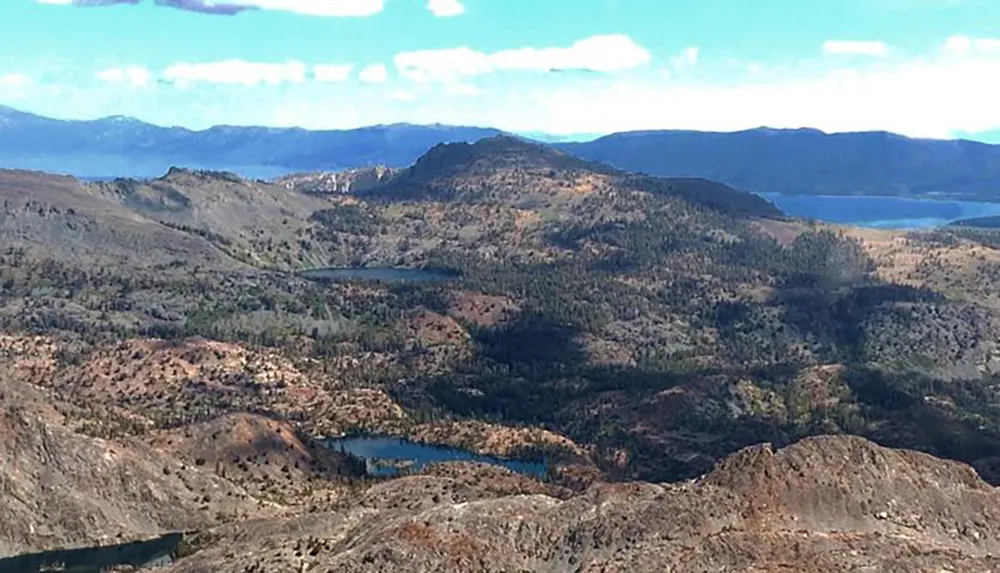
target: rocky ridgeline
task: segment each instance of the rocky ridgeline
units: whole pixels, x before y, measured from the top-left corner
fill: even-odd
[[[397,173],[398,170],[383,166],[368,167],[351,169],[335,172],[316,172],[292,174],[277,178],[274,182],[291,190],[319,194],[336,194],[359,193],[389,183]]]
[[[475,472],[401,478],[371,488],[334,511],[221,528],[220,543],[172,566],[171,573],[269,571],[327,571],[598,572],[654,572],[754,571],[759,573],[841,571],[988,571],[1000,565],[995,555],[1000,548],[1000,494],[967,466],[908,451],[887,449],[855,437],[815,437],[776,451],[766,444],[736,452],[705,477],[681,484],[598,483],[576,496],[523,487],[514,492],[496,486],[496,480]]]

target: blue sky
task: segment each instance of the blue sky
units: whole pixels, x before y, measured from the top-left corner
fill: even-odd
[[[335,128],[398,122],[490,125],[511,130],[565,134],[665,128],[732,130],[758,126],[819,128],[829,131],[885,129],[915,136],[940,137],[996,131],[1000,123],[1000,0],[273,0],[1,0],[0,20],[8,24],[0,41],[0,104],[66,119],[128,114],[155,123],[202,128],[216,123]]]

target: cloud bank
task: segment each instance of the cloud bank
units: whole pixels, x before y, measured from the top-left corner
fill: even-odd
[[[358,74],[358,79],[364,83],[375,84],[385,82],[388,77],[388,72],[386,66],[383,64],[372,64],[362,69]]]
[[[822,46],[823,52],[830,55],[853,55],[877,57],[886,57],[888,54],[888,47],[884,42],[878,41],[856,41],[828,40]]]
[[[869,49],[856,58],[816,52],[812,57],[765,61],[732,61],[710,50],[686,49],[674,54],[652,54],[626,36],[595,36],[561,47],[517,48],[488,53],[466,47],[398,53],[389,67],[382,63],[223,60],[215,62],[179,62],[153,71],[136,65],[86,71],[92,85],[74,84],[48,70],[31,79],[23,74],[31,67],[0,69],[0,102],[31,102],[32,111],[48,115],[86,117],[121,114],[135,115],[153,122],[202,127],[218,123],[337,128],[396,122],[489,125],[513,131],[567,134],[667,128],[729,131],[767,125],[774,127],[814,127],[828,131],[886,130],[918,137],[947,137],[960,133],[978,133],[1000,129],[1000,38],[949,37],[919,53],[886,47],[886,56],[872,57]],[[597,70],[588,74],[552,74],[547,71],[560,68]],[[64,82],[59,91],[45,92],[45,81]]]
[[[472,95],[480,92],[473,87],[458,80],[463,77],[472,77],[505,71],[529,73],[582,70],[607,74],[645,66],[651,59],[650,53],[627,36],[609,35],[584,38],[567,47],[525,48],[506,50],[488,54],[467,47],[398,53],[392,61],[401,78],[422,85],[437,81],[443,83],[446,93],[454,95]],[[287,84],[301,84],[310,80],[327,83],[339,83],[351,79],[355,63],[305,63],[294,58],[281,62],[265,62],[228,59],[208,62],[176,62],[155,73],[142,66],[113,67],[96,72],[96,78],[109,83],[144,85],[154,78],[165,83],[187,86],[198,84],[225,84],[249,86]],[[355,77],[363,83],[376,84],[386,82],[390,72],[384,63],[372,63],[360,69]],[[676,67],[692,66],[697,62],[699,52],[697,48],[688,48],[674,59]]]
[[[273,63],[251,62],[235,59],[204,63],[176,63],[166,68],[161,75],[162,79],[168,82],[183,85],[202,83],[235,84],[249,86],[255,86],[259,84],[304,83],[307,79],[307,66],[300,61],[292,60],[282,63]]]
[[[609,35],[596,35],[576,41],[570,47],[522,48],[504,50],[492,53],[485,53],[465,47],[397,53],[392,62],[402,76],[419,83],[438,82],[453,83],[466,76],[475,76],[504,71],[548,72],[553,70],[576,71],[615,72],[644,66],[651,61],[651,53],[628,36],[619,34]]]
[[[428,0],[427,5],[427,9],[435,16],[443,18],[456,16],[465,12],[465,8],[460,0]]]
[[[134,86],[143,86],[149,83],[152,75],[149,70],[141,66],[127,66],[104,69],[96,73],[97,78],[103,81],[115,84],[130,84]]]

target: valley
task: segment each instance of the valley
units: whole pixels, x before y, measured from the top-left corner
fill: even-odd
[[[792,217],[766,198],[706,179],[639,175],[517,138],[497,134],[473,143],[438,143],[409,166],[373,177],[308,175],[263,181],[220,171],[174,168],[159,177],[88,182],[39,172],[0,169],[0,431],[4,432],[0,545],[5,555],[130,542],[176,531],[200,531],[199,542],[163,571],[376,571],[405,566],[430,570],[655,571],[667,561],[692,570],[723,566],[771,572],[805,558],[818,570],[862,564],[861,554],[906,571],[951,565],[965,572],[994,569],[996,483],[1000,483],[1000,297],[1000,244],[991,230],[960,227],[907,231],[853,227]],[[331,437],[375,436],[461,450],[468,461],[441,461],[394,478],[367,475],[365,458],[327,445]],[[520,473],[475,459],[545,460],[545,472]]]
[[[982,0],[758,2],[411,0],[3,0],[0,62],[0,573],[1000,573],[1000,106],[999,3]]]

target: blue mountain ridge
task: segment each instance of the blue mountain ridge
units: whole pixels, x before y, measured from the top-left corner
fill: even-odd
[[[966,140],[917,139],[886,132],[826,133],[816,129],[778,129],[764,127],[734,132],[708,132],[685,130],[651,130],[617,133],[586,141],[566,141],[561,137],[532,132],[519,136],[544,142],[585,159],[602,162],[626,170],[668,177],[697,177],[715,180],[747,191],[793,195],[866,195],[943,198],[969,200],[1000,200],[1000,146]],[[59,120],[0,106],[0,166],[42,170],[91,178],[121,176],[145,177],[162,175],[171,166],[232,171],[246,177],[265,179],[296,171],[330,171],[374,165],[408,166],[438,143],[469,142],[504,133],[500,129],[473,126],[394,124],[339,130],[319,130],[221,125],[202,130],[160,126],[118,115],[94,120]]]

